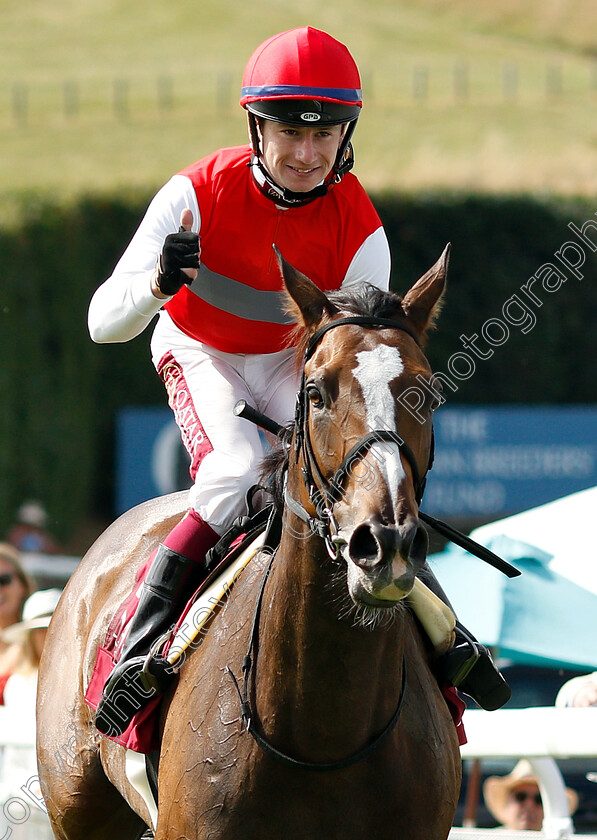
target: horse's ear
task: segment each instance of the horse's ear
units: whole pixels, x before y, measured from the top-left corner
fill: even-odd
[[[449,242],[437,262],[419,279],[403,297],[401,305],[404,313],[422,338],[429,329],[433,326],[442,306],[442,300],[445,287],[451,246]]]
[[[326,316],[330,317],[338,312],[337,308],[331,303],[323,292],[305,275],[300,272],[284,259],[278,248],[274,245],[274,249],[277,256],[288,297],[288,310],[295,318],[298,323],[312,329],[318,326]]]

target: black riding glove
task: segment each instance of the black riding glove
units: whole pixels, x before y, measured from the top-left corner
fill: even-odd
[[[159,289],[163,294],[171,296],[176,294],[181,288],[183,284],[190,284],[193,280],[182,272],[183,268],[199,269],[199,239],[198,234],[191,231],[186,231],[181,227],[177,233],[166,235],[163,248],[158,263],[158,272],[156,280]]]

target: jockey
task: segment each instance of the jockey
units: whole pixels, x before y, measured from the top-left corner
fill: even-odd
[[[240,103],[247,110],[250,144],[219,150],[180,171],[154,196],[145,216],[114,271],[92,297],[88,320],[91,337],[95,342],[124,342],[136,337],[160,314],[151,341],[152,360],[163,382],[191,462],[190,469],[194,484],[189,493],[189,509],[148,561],[148,571],[117,664],[107,682],[94,720],[99,731],[115,735],[116,722],[110,714],[110,698],[119,692],[119,714],[123,713],[122,688],[138,680],[152,643],[174,623],[186,601],[205,576],[205,554],[243,511],[245,492],[257,482],[262,446],[257,428],[232,413],[241,398],[284,426],[292,419],[298,385],[293,348],[288,346],[293,322],[282,306],[282,284],[273,247],[326,292],[366,282],[388,290],[390,271],[389,245],[378,215],[360,183],[350,171],[353,164],[352,135],[362,107],[360,74],[348,48],[325,32],[305,26],[273,36],[258,47],[245,68]],[[137,697],[130,709],[130,719],[139,708]]]

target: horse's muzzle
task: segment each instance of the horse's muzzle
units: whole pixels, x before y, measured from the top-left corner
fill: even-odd
[[[403,525],[386,525],[374,519],[370,519],[357,526],[353,531],[347,543],[345,554],[346,559],[360,569],[357,589],[366,591],[369,596],[365,599],[371,604],[370,596],[376,601],[390,602],[400,600],[409,594],[413,586],[416,572],[424,563],[428,545],[427,532],[416,517],[409,517]]]

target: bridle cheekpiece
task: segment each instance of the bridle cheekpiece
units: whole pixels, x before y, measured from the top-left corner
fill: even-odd
[[[311,530],[325,540],[328,552],[332,558],[338,559],[342,543],[332,509],[341,497],[344,482],[354,461],[368,451],[377,442],[395,443],[411,468],[416,501],[420,504],[423,494],[426,474],[431,465],[433,454],[432,446],[428,465],[422,478],[413,451],[397,432],[383,429],[371,430],[358,441],[346,455],[330,480],[324,477],[316,459],[309,433],[309,400],[307,392],[305,367],[317,348],[323,336],[332,329],[346,325],[356,325],[368,328],[393,328],[406,333],[420,346],[419,337],[409,326],[393,319],[369,316],[349,316],[332,321],[315,331],[309,340],[304,354],[301,383],[297,396],[294,433],[294,449],[297,460],[302,455],[302,474],[309,500],[315,511],[314,517],[285,488],[285,503],[292,512],[308,524]]]

